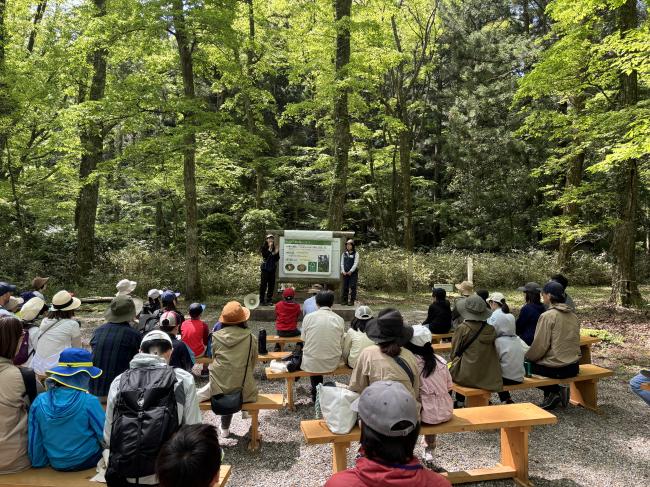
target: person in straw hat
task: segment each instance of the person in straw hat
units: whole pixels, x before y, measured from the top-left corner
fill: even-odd
[[[91,353],[83,349],[69,348],[61,352],[58,365],[48,370],[46,382],[47,392],[38,396],[31,407],[29,418],[29,454],[33,467],[39,468],[49,465],[55,470],[66,471],[78,471],[94,468],[102,455],[103,433],[105,413],[97,397],[88,393],[90,381],[102,375],[102,370],[93,366]]]
[[[474,294],[474,290],[473,283],[469,281],[463,281],[463,282],[455,284],[456,289],[457,289],[461,297],[456,298],[452,310],[452,325],[455,330],[463,321],[463,319],[460,314],[458,308],[461,302],[463,302],[470,295]]]
[[[28,291],[22,293],[21,296],[25,302],[26,302],[35,297],[39,297],[45,301],[45,297],[43,293],[46,291],[47,285],[50,277],[37,277],[32,280],[31,284],[32,290]]]
[[[39,333],[40,333],[39,326],[36,321],[39,316],[47,312],[48,308],[44,300],[38,297],[34,297],[25,303],[18,314],[18,316],[22,321],[24,330],[27,335],[27,346],[24,350],[22,344],[20,349],[14,360],[14,365],[22,365],[31,369],[34,354],[37,346]]]
[[[302,312],[303,318],[309,314],[318,310],[318,307],[316,303],[316,296],[319,292],[323,290],[323,286],[319,284],[315,284],[307,291],[311,296],[304,301],[302,307]]]
[[[132,328],[130,324],[136,313],[135,305],[130,295],[118,294],[112,301],[104,314],[106,322],[95,330],[90,341],[93,353],[93,361],[95,365],[103,370],[102,376],[91,383],[90,392],[104,401],[108,394],[111,383],[117,376],[129,368],[129,364],[133,357],[137,354],[140,347],[141,336],[139,332]]]
[[[81,335],[79,323],[73,319],[75,312],[81,305],[81,301],[66,290],[61,290],[53,296],[48,315],[41,323],[39,330],[39,337],[32,365],[37,375],[44,376],[46,371],[55,366],[58,362],[60,353],[67,348],[81,348]]]

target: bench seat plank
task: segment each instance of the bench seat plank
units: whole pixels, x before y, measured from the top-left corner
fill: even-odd
[[[89,480],[97,474],[96,470],[92,469],[76,472],[61,472],[46,466],[46,468],[31,468],[25,471],[13,474],[0,475],[0,487],[98,487],[107,485]],[[222,487],[226,485],[231,473],[231,466],[227,465],[222,465],[219,474],[219,481],[216,487]]]
[[[292,410],[295,408],[293,385],[296,378],[320,375],[328,376],[347,375],[351,375],[352,369],[345,364],[341,363],[337,369],[333,371],[325,373],[313,373],[300,370],[295,372],[281,372],[273,371],[270,367],[265,369],[265,374],[267,379],[286,379],[287,395],[287,407]]]
[[[285,351],[278,352],[269,352],[265,355],[258,355],[257,362],[269,362],[273,360],[281,360],[286,358],[291,355],[291,352]],[[203,357],[195,359],[197,364],[208,364],[212,363],[213,359],[209,357]]]
[[[271,409],[276,410],[284,408],[285,404],[283,394],[258,394],[258,398],[256,402],[252,403],[244,403],[241,410],[248,411],[258,411],[264,409]],[[211,405],[209,401],[200,402],[200,409],[210,411],[211,409]]]

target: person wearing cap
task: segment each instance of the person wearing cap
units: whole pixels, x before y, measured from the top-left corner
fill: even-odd
[[[500,361],[503,384],[508,385],[519,384],[523,382],[525,374],[524,359],[528,346],[516,335],[514,319],[510,319],[510,315],[502,313],[499,314],[493,313],[490,319],[496,333],[495,345],[496,351]],[[498,393],[501,403],[510,404],[514,402],[509,391],[502,391]]]
[[[359,306],[355,311],[355,316],[351,322],[350,327],[344,336],[343,349],[343,358],[350,368],[354,368],[362,350],[375,344],[367,335],[365,331],[367,325],[373,317],[373,311],[367,306]]]
[[[189,307],[188,312],[190,316],[190,320],[185,320],[181,325],[181,339],[191,350],[196,358],[203,357],[206,353],[209,336],[209,326],[200,318],[206,306],[200,303],[192,303]]]
[[[257,402],[258,390],[253,373],[257,361],[258,351],[257,339],[251,332],[247,325],[250,314],[250,310],[236,301],[230,301],[224,307],[218,321],[223,325],[220,330],[212,334],[212,345],[213,361],[209,366],[210,376],[209,383],[198,391],[200,401],[205,401],[217,394],[228,394],[242,388],[243,403]],[[232,415],[221,416],[220,434],[224,438],[229,436]]]
[[[575,303],[571,297],[567,294],[566,289],[568,288],[569,282],[567,278],[562,274],[558,273],[551,276],[550,280],[561,284],[564,290],[565,303],[575,314],[576,308]]]
[[[32,364],[35,372],[40,376],[45,376],[45,372],[55,366],[58,362],[60,353],[67,348],[81,348],[81,335],[79,323],[73,319],[75,310],[81,306],[81,301],[67,291],[63,290],[56,293],[53,297],[48,316],[42,320],[39,329],[39,336]]]
[[[503,388],[500,362],[494,345],[496,334],[494,327],[487,324],[487,319],[492,315],[485,302],[480,296],[474,294],[456,304],[458,311],[463,321],[458,327],[452,339],[452,348],[450,356],[452,360],[451,374],[455,383],[468,387],[474,387],[497,392]],[[464,403],[464,396],[457,393],[456,398],[459,405]]]
[[[514,328],[516,320],[513,314],[511,314],[510,309],[503,294],[498,292],[494,292],[488,296],[486,301],[492,313],[490,317],[486,320],[488,324],[493,325],[497,317],[501,316],[505,316],[507,320],[511,321]]]
[[[148,298],[147,302],[143,307],[143,312],[147,314],[152,314],[158,310],[162,309],[161,297],[164,291],[156,289],[150,289],[147,294]]]
[[[414,454],[420,431],[420,424],[418,420],[419,406],[408,389],[401,382],[387,381],[377,381],[365,388],[361,395],[351,406],[353,411],[358,412],[361,426],[361,433],[359,454],[354,467],[335,474],[326,482],[325,487],[392,487],[450,487],[451,483],[443,476],[425,468]]]
[[[129,365],[129,376],[131,381],[135,380],[134,375],[146,375],[153,369],[170,368],[169,361],[171,357],[173,348],[172,341],[168,334],[160,330],[154,330],[145,335],[140,346],[140,352],[134,356]],[[197,397],[197,392],[193,376],[188,372],[179,368],[171,368],[175,377],[174,388],[179,426],[195,424],[200,424],[202,420]],[[118,401],[121,390],[123,374],[117,376],[110,386],[106,410],[106,420],[104,426],[104,443],[106,447],[110,451],[111,442],[122,440],[112,435],[116,411],[119,406]],[[126,482],[131,484],[148,485],[155,485],[159,483],[155,474],[151,474],[136,479],[127,477]],[[131,438],[135,436],[137,432],[132,432]],[[137,423],[133,423],[133,427],[138,427]]]
[[[27,335],[27,347],[26,354],[17,361],[19,353],[14,361],[14,365],[22,365],[26,367],[31,368],[38,341],[38,337],[40,332],[39,325],[36,321],[39,316],[47,312],[48,308],[44,300],[38,297],[34,297],[25,303],[18,314],[18,316],[22,321],[24,330]]]
[[[262,262],[260,265],[261,276],[260,274],[260,287],[259,292],[260,302],[262,306],[272,306],[273,300],[277,263],[279,260],[279,250],[275,245],[275,238],[272,234],[268,234],[260,248],[260,252],[262,257]]]
[[[426,319],[423,324],[424,326],[428,327],[431,333],[442,334],[448,333],[452,325],[452,314],[450,302],[446,298],[446,293],[445,289],[439,288],[434,288],[432,294],[433,302],[429,306]]]
[[[171,338],[173,346],[173,351],[169,363],[171,367],[178,367],[189,372],[191,372],[195,362],[195,357],[192,351],[187,344],[182,341],[179,337],[180,326],[183,322],[178,320],[178,314],[173,311],[164,311],[160,318],[159,329],[167,333]]]
[[[5,282],[0,282],[0,316],[14,316],[14,314],[6,309],[5,307],[16,290],[16,286]]]
[[[524,292],[525,298],[525,304],[521,309],[516,320],[516,333],[529,347],[532,343],[539,318],[546,310],[545,306],[541,302],[541,286],[534,282],[528,282],[523,286],[518,288],[517,291]]]
[[[176,323],[180,325],[185,319],[183,315],[179,312],[177,308],[178,304],[178,298],[181,293],[168,290],[166,290],[161,294],[161,299],[163,312],[173,312],[176,316]]]
[[[577,316],[565,302],[564,288],[559,282],[549,281],[544,286],[542,290],[542,297],[544,304],[550,308],[541,315],[536,328],[534,339],[526,355],[526,359],[532,362],[532,370],[533,374],[560,379],[574,377],[579,374],[580,344],[580,328]],[[565,407],[569,401],[569,390],[567,386],[552,385],[540,387],[544,392],[544,400],[540,406],[544,409],[551,410],[557,407],[560,403]]]
[[[388,308],[381,311],[366,327],[366,334],[375,344],[362,350],[352,372],[349,384],[349,389],[355,392],[360,393],[371,384],[378,381],[389,380],[403,384],[416,400],[419,396],[420,384],[420,377],[415,356],[404,347],[413,336],[413,327],[405,325],[403,317],[399,311],[395,309]]]
[[[129,368],[130,362],[139,351],[141,338],[141,334],[130,326],[130,322],[136,315],[135,305],[130,295],[118,294],[112,301],[104,315],[106,322],[95,330],[90,341],[93,355],[93,362],[95,366],[103,370],[103,374],[97,379],[90,383],[90,392],[99,397],[102,402],[106,400],[111,384],[115,378]]]
[[[295,302],[295,289],[288,287],[283,290],[282,295],[283,299],[275,304],[275,311],[276,317],[275,326],[279,337],[289,337],[300,336],[301,332],[298,328],[298,319],[301,313],[301,306]],[[279,344],[276,342],[276,347],[279,352]]]
[[[463,319],[459,311],[459,307],[464,300],[468,297],[474,294],[474,290],[473,283],[469,281],[463,281],[454,285],[460,294],[460,297],[456,298],[452,310],[452,325],[455,330],[463,321]]]
[[[421,424],[433,425],[449,421],[453,415],[453,401],[449,393],[452,389],[453,383],[446,360],[434,353],[431,343],[432,339],[431,331],[425,325],[414,325],[413,330],[413,336],[404,347],[413,353],[417,361],[417,371],[420,377],[419,400],[421,404]],[[424,461],[429,463],[434,461],[433,453],[436,447],[436,435],[425,435],[425,448]]]
[[[45,301],[45,297],[43,293],[45,292],[50,277],[36,277],[31,281],[32,290],[21,293],[21,299],[22,297],[25,303],[34,297],[38,297]]]
[[[0,316],[0,475],[22,471],[30,467],[30,461],[28,455],[28,414],[30,403],[26,386],[26,370],[13,364],[16,352],[24,334],[21,322],[18,318],[10,316]],[[36,392],[40,389],[40,382],[36,381],[33,374],[31,374],[31,381]]]
[[[53,469],[63,471],[78,471],[94,468],[101,457],[103,446],[103,431],[105,419],[105,413],[97,397],[88,392],[91,379],[95,379],[102,374],[102,370],[93,366],[91,353],[83,349],[69,348],[61,353],[58,365],[48,370],[46,382],[47,392],[39,395],[30,408],[29,421],[29,437],[28,450],[32,466],[38,468],[50,465]]]
[[[354,306],[356,300],[358,277],[359,253],[357,252],[354,240],[350,239],[346,242],[346,249],[341,257],[341,275],[343,276],[342,297],[342,304],[347,305]]]
[[[307,291],[311,296],[304,301],[302,307],[302,314],[303,318],[309,314],[318,310],[318,307],[316,303],[316,296],[319,292],[323,290],[323,286],[319,284],[315,284]]]
[[[335,297],[333,292],[329,290],[323,290],[316,295],[316,302],[319,309],[305,317],[302,323],[301,339],[304,341],[301,370],[312,373],[323,374],[329,373],[337,368],[342,358],[343,340],[345,329],[344,319],[332,311]],[[310,376],[312,401],[315,402],[317,385],[323,383],[323,375]]]

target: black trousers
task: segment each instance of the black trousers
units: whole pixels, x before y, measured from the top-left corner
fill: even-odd
[[[275,272],[262,271],[261,270],[260,284],[259,295],[261,303],[272,300],[274,292],[275,280]]]
[[[276,330],[279,337],[294,337],[299,336],[301,335],[301,331],[300,329],[297,329],[293,330]]]
[[[549,367],[536,363],[532,363],[532,373],[541,376],[559,379],[574,377],[578,375],[579,371],[579,362],[578,362],[561,367]],[[545,396],[551,393],[558,393],[560,389],[560,385],[550,385],[548,386],[543,386],[538,388],[545,392]]]
[[[498,393],[499,399],[500,397],[501,402],[511,399],[511,396],[509,391],[503,391]],[[521,384],[521,382],[512,380],[505,378],[502,379],[504,385],[510,385]]]
[[[344,303],[349,302],[353,305],[356,300],[357,291],[358,275],[358,271],[354,271],[351,275],[347,275],[343,276],[343,280],[342,301]],[[348,296],[349,295],[350,299],[348,302]]]
[[[432,334],[443,334],[448,333],[451,328],[451,322],[448,324],[428,324],[428,327]]]
[[[310,376],[311,388],[312,401],[315,402],[316,400],[317,385],[323,383],[324,379],[325,378],[321,375],[317,375],[319,376]]]

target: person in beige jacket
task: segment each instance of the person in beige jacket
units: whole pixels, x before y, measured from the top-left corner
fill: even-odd
[[[21,321],[15,317],[4,316],[0,318],[0,474],[8,474],[28,469],[31,465],[28,455],[28,418],[29,402],[26,396],[26,389],[21,372],[12,362],[22,340],[23,330]]]
[[[532,372],[538,375],[560,379],[574,377],[579,374],[580,344],[580,329],[577,317],[570,307],[565,302],[565,295],[563,286],[555,281],[549,281],[543,288],[542,293],[543,303],[549,307],[548,311],[542,313],[538,321],[533,341],[530,348],[526,354],[526,359],[532,362]],[[561,402],[564,407],[569,403],[569,390],[567,386],[552,385],[539,388],[544,391],[544,400],[540,406],[545,409],[550,410],[556,408]]]
[[[199,401],[204,401],[217,394],[229,394],[243,387],[242,395],[244,403],[256,402],[258,397],[258,389],[253,373],[257,361],[258,351],[257,339],[246,325],[250,315],[250,311],[234,300],[224,306],[219,320],[222,325],[221,329],[212,334],[212,351],[214,360],[209,366],[209,384],[202,388],[198,392]],[[232,419],[232,415],[221,416],[221,424],[220,433],[223,438],[229,436],[229,430]]]

